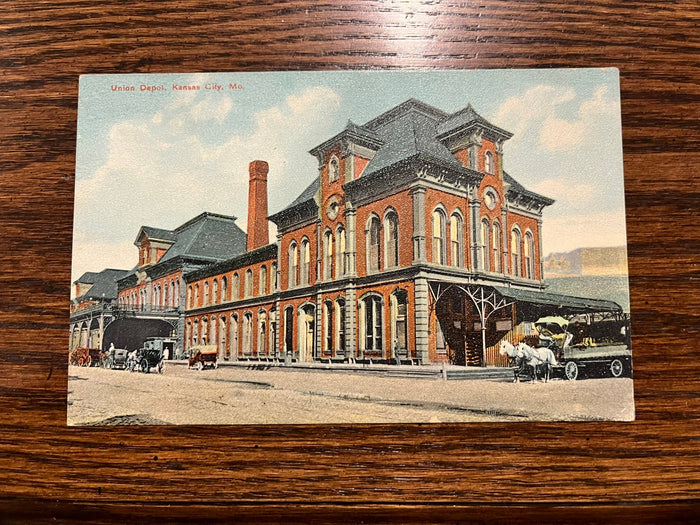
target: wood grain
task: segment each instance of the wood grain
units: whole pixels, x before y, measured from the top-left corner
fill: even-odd
[[[367,1],[325,2],[158,2],[20,1],[4,1],[0,15],[0,271],[0,393],[4,407],[0,421],[0,521],[93,521],[218,520],[235,517],[241,521],[486,521],[564,519],[571,521],[683,521],[698,513],[700,500],[698,353],[700,296],[698,290],[700,134],[699,15],[697,2],[639,2],[593,1],[580,5],[558,0],[534,2]],[[220,427],[66,428],[65,423],[67,376],[66,363],[78,75],[83,73],[231,71],[369,68],[533,68],[618,66],[621,76],[623,130],[637,419],[634,423]]]

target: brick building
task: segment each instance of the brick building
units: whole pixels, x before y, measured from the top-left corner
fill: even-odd
[[[318,161],[318,176],[287,207],[267,217],[267,163],[260,161],[251,162],[247,238],[233,223],[233,218],[203,214],[172,232],[143,227],[135,241],[140,250],[138,267],[118,281],[118,307],[169,320],[185,351],[198,344],[217,344],[222,359],[294,359],[302,362],[367,360],[423,363],[448,362],[465,365],[504,364],[495,347],[504,337],[514,341],[528,334],[528,323],[541,315],[619,309],[615,303],[562,296],[544,292],[541,247],[542,210],[554,201],[524,188],[504,170],[504,144],[513,135],[487,121],[470,106],[450,114],[412,98],[360,126],[349,122],[344,130],[311,150]],[[193,224],[229,221],[227,229],[209,228],[196,246],[183,242]],[[268,242],[268,219],[277,225],[277,242]]]

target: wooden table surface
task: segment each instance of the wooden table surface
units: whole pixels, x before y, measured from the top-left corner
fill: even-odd
[[[9,0],[0,9],[0,349],[0,521],[151,521],[161,517],[173,521],[236,519],[240,521],[380,521],[535,520],[660,522],[690,519],[700,510],[698,347],[700,327],[698,281],[698,234],[700,82],[698,2],[543,1],[537,2],[457,1],[235,2],[117,2]],[[611,66],[620,68],[637,420],[633,423],[394,425],[359,426],[69,428],[65,427],[68,324],[78,74],[85,73],[303,70],[359,68],[541,68]]]

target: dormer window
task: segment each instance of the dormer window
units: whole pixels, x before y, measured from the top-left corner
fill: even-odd
[[[494,162],[493,155],[492,153],[487,151],[485,155],[485,172],[489,174],[494,174]]]
[[[332,156],[329,162],[328,169],[329,184],[339,179],[339,162],[336,156]]]

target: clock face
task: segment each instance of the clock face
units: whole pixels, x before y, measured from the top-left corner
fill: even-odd
[[[329,201],[326,207],[326,213],[327,217],[331,220],[335,220],[337,217],[340,209],[340,205],[338,201],[337,197],[332,197]]]
[[[498,202],[498,196],[493,188],[488,188],[484,193],[483,200],[487,207],[491,210],[495,208]]]

